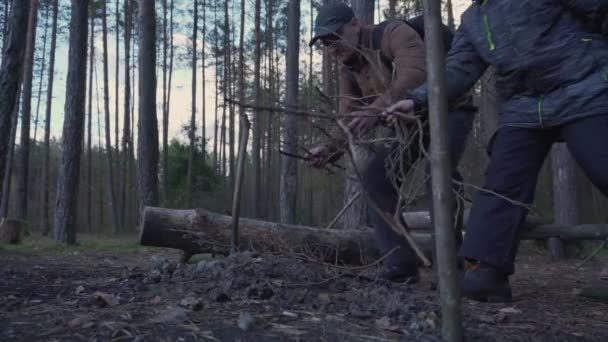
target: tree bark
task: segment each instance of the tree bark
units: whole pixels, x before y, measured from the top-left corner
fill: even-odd
[[[11,1],[9,0],[4,0],[3,24],[2,35],[3,33],[2,42],[2,51],[4,51],[8,37],[9,27],[9,21],[10,5]]]
[[[170,105],[172,82],[174,59],[174,46],[173,41],[174,23],[173,19],[174,7],[174,1],[170,0],[170,20],[169,25],[170,29],[169,48],[169,73],[167,87],[168,87],[165,107],[163,115],[163,167],[165,171],[163,174],[163,180],[165,187],[166,194],[168,197],[168,151],[169,147],[168,142],[168,130],[170,110]]]
[[[18,106],[17,95],[19,92],[23,69],[26,40],[22,38],[27,36],[28,19],[30,10],[30,1],[17,0],[13,0],[9,28],[8,36],[3,53],[2,63],[0,69],[0,179],[4,179],[6,164],[6,158],[10,145],[10,132],[12,125],[12,116],[15,106]]]
[[[300,17],[300,0],[290,0],[288,6],[288,26],[286,80],[287,87],[286,92],[286,111],[283,121],[284,125],[283,130],[283,150],[294,155],[298,152],[296,150],[297,140],[297,125],[296,116],[289,112],[297,110],[298,100],[299,69]],[[297,180],[297,165],[295,159],[283,156],[281,165],[280,216],[282,223],[294,223],[296,216]]]
[[[350,207],[347,211],[342,222],[342,226],[346,229],[352,229],[366,224],[367,218],[367,207],[363,198],[360,198],[352,203]],[[356,171],[353,167],[353,162],[347,162],[346,181],[344,199],[344,203],[350,202],[352,197],[356,196],[357,193],[361,193],[362,189]],[[351,4],[356,16],[360,19],[363,25],[373,25],[374,1],[364,0],[351,0]],[[367,159],[365,150],[361,148],[354,149],[356,154],[352,156],[357,164]]]
[[[47,54],[46,55],[47,46],[48,30],[49,12],[49,7],[47,4],[45,12],[43,15],[44,19],[44,32],[42,38],[43,41],[42,46],[42,56],[41,65],[39,71],[39,81],[37,101],[36,110],[36,115],[34,121],[34,131],[33,140],[35,144],[37,140],[37,135],[39,120],[40,107],[42,96],[44,73],[46,66],[46,60]]]
[[[168,20],[167,16],[168,12],[167,4],[167,0],[162,0],[162,7],[163,16],[162,27],[162,102],[162,162],[161,197],[163,201],[168,201],[168,177],[167,173],[168,165],[168,130],[167,107],[167,59],[168,45],[167,34]]]
[[[252,126],[253,130],[252,135],[252,155],[253,177],[253,187],[252,191],[253,201],[253,217],[259,217],[262,210],[262,200],[260,196],[261,184],[261,162],[260,158],[261,124],[261,110],[254,110]],[[255,0],[254,27],[254,74],[253,93],[255,101],[259,101],[261,96],[260,81],[261,47],[261,30],[260,26],[261,16],[261,0]]]
[[[236,179],[235,176],[235,118],[234,103],[229,103],[229,127],[228,131],[229,151],[229,162],[230,182],[231,196],[234,192]],[[225,15],[225,29],[228,33],[227,56],[228,94],[228,98],[233,98],[234,81],[232,81],[233,77],[232,52],[232,41],[230,38],[230,24],[228,10],[228,0],[226,0],[225,5],[226,12]]]
[[[6,165],[6,169],[3,180],[1,189],[2,191],[0,199],[0,217],[8,217],[10,208],[10,197],[13,165],[14,157],[16,146],[15,146],[17,126],[18,122],[19,110],[19,104],[21,93],[22,92],[18,92],[16,102],[17,104],[14,109],[13,114],[12,125],[10,133],[10,147],[8,153]]]
[[[374,23],[374,12],[375,0],[351,0],[351,6],[355,14],[355,16],[359,18],[363,25],[370,25]]]
[[[202,103],[201,108],[202,124],[201,128],[202,142],[202,154],[203,162],[206,162],[207,154],[206,124],[206,61],[206,52],[205,54],[206,46],[206,7],[207,5],[206,0],[203,0],[202,5],[203,9],[202,20],[202,36],[201,67],[201,73]]]
[[[54,230],[54,238],[59,242],[70,244],[76,244],[76,223],[78,191],[80,172],[80,160],[81,154],[85,107],[86,85],[86,57],[88,28],[87,24],[89,4],[89,0],[71,0],[70,43],[68,61],[68,71],[66,83],[66,94],[65,115],[63,131],[62,149],[63,153],[59,169]]]
[[[193,166],[196,149],[195,143],[196,135],[196,110],[197,78],[196,80],[197,72],[197,43],[198,21],[198,0],[194,0],[194,8],[193,15],[194,19],[192,31],[192,67],[191,76],[192,80],[191,85],[191,118],[189,132],[189,137],[190,143],[187,174],[186,202],[189,207],[193,207],[193,180],[194,176],[193,171]]]
[[[431,138],[431,153],[430,157],[432,192],[433,215],[437,272],[439,279],[442,321],[442,336],[444,341],[462,341],[464,336],[462,325],[461,299],[460,286],[457,265],[456,243],[454,237],[451,182],[451,171],[448,143],[447,112],[448,108],[445,90],[446,85],[444,68],[445,54],[445,48],[443,44],[441,28],[441,1],[424,1],[426,48],[427,81],[431,92],[429,96],[429,122]]]
[[[158,204],[158,162],[159,158],[158,143],[158,132],[156,112],[156,61],[155,36],[156,24],[154,0],[139,0],[139,83],[139,117],[138,152],[138,185],[140,205],[143,211],[143,206],[152,206]]]
[[[456,27],[455,28],[454,14],[453,9],[452,0],[446,0],[446,8],[448,25],[447,25],[450,30],[455,31]]]
[[[388,15],[391,19],[396,17],[397,13],[396,7],[397,3],[397,0],[389,0],[389,6]]]
[[[553,205],[554,219],[556,224],[567,225],[575,225],[578,219],[576,173],[576,164],[565,143],[554,144],[552,155],[553,185]],[[565,255],[563,243],[559,239],[553,238],[548,241],[549,251],[554,258],[563,258]]]
[[[276,188],[273,181],[274,177],[273,178],[272,162],[274,157],[273,148],[274,139],[273,138],[273,124],[274,116],[269,114],[266,121],[266,168],[266,185],[265,190],[268,195],[269,200],[267,202],[267,217],[270,218],[276,217],[274,203],[275,203],[274,196]],[[268,51],[268,102],[269,106],[274,106],[276,101],[274,96],[275,92],[275,70],[273,57],[274,55],[274,29],[273,25],[274,13],[273,9],[274,5],[274,0],[268,0],[266,5],[267,11],[266,44]]]
[[[87,154],[86,152],[87,163],[86,194],[86,222],[87,226],[86,229],[88,232],[92,232],[92,188],[93,184],[92,173],[93,166],[92,165],[92,131],[93,105],[92,107],[93,99],[93,81],[95,61],[95,56],[94,39],[95,35],[94,31],[95,15],[95,9],[93,4],[91,3],[90,11],[92,15],[90,19],[89,64],[88,98],[88,107],[87,114],[88,112],[87,129]]]
[[[107,13],[106,2],[102,0],[102,21],[103,47],[104,99],[105,135],[105,145],[107,157],[106,159],[107,179],[107,190],[109,203],[107,204],[110,206],[112,218],[112,231],[115,235],[119,230],[119,217],[114,186],[113,157],[111,134],[110,119],[109,81],[108,58],[108,41],[107,36],[108,32],[107,25]]]
[[[115,135],[115,142],[114,146],[116,147],[116,165],[117,177],[119,177],[118,172],[118,166],[120,157],[120,153],[119,148],[120,148],[119,139],[119,98],[120,70],[120,4],[120,0],[116,0],[115,12],[116,28],[116,36],[115,47],[116,51],[115,68]],[[119,225],[120,228],[120,222]]]
[[[131,102],[131,77],[130,72],[131,68],[130,61],[131,47],[130,49],[131,37],[131,33],[132,17],[130,1],[126,0],[124,3],[124,52],[125,56],[124,65],[124,80],[125,84],[124,95],[124,108],[122,146],[122,159],[121,172],[122,180],[120,188],[121,190],[121,224],[120,229],[124,230],[127,224],[128,209],[127,204],[127,195],[129,175],[128,170],[128,165],[130,161],[131,142],[130,138],[131,134],[130,122]]]
[[[16,202],[17,206],[16,215],[17,219],[23,220],[27,220],[28,204],[28,183],[29,167],[30,145],[31,107],[32,96],[33,74],[36,34],[38,11],[38,0],[24,0],[31,1],[26,48],[25,53],[23,82],[22,95],[22,112],[20,144],[20,152],[18,161],[19,165],[19,171],[17,175],[17,197]]]
[[[48,80],[46,104],[45,123],[44,146],[44,158],[42,188],[43,193],[42,198],[42,205],[41,230],[43,235],[47,236],[50,230],[49,207],[50,179],[50,129],[52,114],[52,98],[53,92],[54,74],[57,33],[58,19],[58,0],[52,0],[53,19],[51,37],[51,44],[50,51]]]

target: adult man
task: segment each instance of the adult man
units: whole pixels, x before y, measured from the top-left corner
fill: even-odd
[[[315,22],[315,35],[310,45],[319,40],[339,62],[339,114],[349,114],[353,119],[348,123],[355,133],[367,132],[380,123],[380,112],[413,89],[423,83],[426,77],[424,44],[421,37],[413,27],[401,20],[394,20],[371,26],[363,26],[350,8],[343,4],[334,4],[321,7]],[[412,249],[401,235],[397,233],[385,222],[374,208],[369,209],[369,218],[375,229],[380,248],[385,253],[391,252],[385,260],[385,270],[380,277],[393,281],[416,281],[418,277],[417,259]],[[374,145],[372,154],[364,170],[360,170],[364,191],[370,200],[383,212],[392,216],[396,209],[398,201],[398,192],[387,174],[386,164],[389,155],[399,150],[399,144],[395,143],[389,146],[382,144]],[[470,104],[470,96],[462,96],[463,103],[453,109],[450,124],[452,156],[453,164],[457,164],[463,152],[474,117],[474,109]],[[312,148],[311,165],[320,167],[339,158],[343,154],[346,138],[340,129],[333,129],[331,142]],[[419,158],[420,151],[416,140],[408,152],[409,157],[406,163],[411,164]],[[454,166],[454,177],[460,177]]]
[[[508,1],[478,0],[464,13],[447,60],[447,91],[449,100],[453,100],[473,86],[490,64],[496,68],[497,87],[504,101],[501,109],[500,126],[491,143],[491,159],[486,172],[485,191],[479,191],[475,196],[467,227],[467,233],[459,254],[470,261],[471,266],[464,276],[463,293],[470,298],[485,301],[511,301],[511,290],[508,277],[514,272],[514,265],[522,224],[528,211],[526,206],[532,203],[538,173],[554,141],[565,141],[575,158],[591,180],[603,193],[608,194],[608,39],[598,31],[590,31],[582,17],[594,17],[608,13],[608,0],[526,0]],[[395,119],[390,112],[409,112],[426,107],[428,91],[424,85],[411,92],[407,98],[388,109],[390,122]]]

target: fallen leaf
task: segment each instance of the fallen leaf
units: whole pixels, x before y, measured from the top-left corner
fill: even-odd
[[[387,316],[385,316],[375,320],[375,324],[378,328],[386,330],[396,330],[397,328],[396,326],[391,324],[390,318]]]
[[[113,307],[118,305],[119,303],[119,298],[113,295],[101,292],[96,292],[92,295],[95,297],[95,305],[99,306],[100,307]]]
[[[496,319],[494,316],[486,315],[481,315],[477,317],[480,322],[491,324],[495,324],[496,323]]]
[[[276,323],[272,323],[272,329],[277,331],[278,332],[285,334],[296,336],[298,336],[306,334],[306,332],[298,329],[292,326],[285,325]]]
[[[164,312],[160,313],[157,317],[152,320],[152,322],[157,323],[169,323],[186,320],[187,314],[186,310],[180,307],[169,307]]]
[[[522,313],[522,311],[513,307],[509,307],[501,309],[498,311],[505,314],[518,314]]]
[[[282,314],[284,316],[294,318],[298,318],[298,315],[295,313],[294,313],[287,311],[283,311]]]
[[[84,286],[81,285],[77,287],[75,291],[76,294],[80,294],[84,292],[85,290]]]
[[[89,316],[83,315],[84,316],[79,316],[73,319],[68,322],[68,327],[73,328],[75,328],[84,324],[85,323],[90,322],[91,318]]]
[[[238,326],[241,330],[246,331],[250,330],[251,328],[255,323],[255,317],[251,314],[248,312],[242,312],[239,316],[238,322]]]

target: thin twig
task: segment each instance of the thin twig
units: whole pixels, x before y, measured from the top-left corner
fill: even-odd
[[[333,228],[333,227],[339,220],[344,214],[351,205],[360,197],[361,193],[357,192],[352,198],[350,198],[348,202],[341,210],[326,228]]]
[[[605,247],[608,242],[608,238],[607,238],[588,256],[582,261],[577,265],[577,268],[581,268],[584,264],[599,254],[600,251]]]

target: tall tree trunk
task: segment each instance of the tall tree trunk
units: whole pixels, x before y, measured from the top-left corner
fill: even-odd
[[[17,180],[17,198],[16,202],[17,206],[16,217],[21,220],[27,220],[28,198],[28,183],[29,165],[30,143],[31,105],[32,96],[33,74],[36,34],[38,10],[38,0],[26,0],[31,2],[30,12],[28,26],[28,31],[25,55],[24,76],[22,93],[22,112],[21,129],[19,162]]]
[[[108,66],[109,62],[108,57],[108,44],[107,11],[106,2],[102,0],[102,18],[103,52],[104,103],[105,121],[105,143],[107,158],[106,157],[107,167],[107,189],[109,204],[112,216],[112,231],[115,235],[119,229],[119,216],[114,187],[113,157],[112,146],[110,120],[109,80],[109,70]]]
[[[169,47],[170,51],[169,62],[169,73],[167,85],[167,94],[165,107],[163,115],[163,167],[165,171],[163,174],[163,183],[164,181],[167,197],[168,195],[168,152],[169,148],[168,141],[168,131],[170,108],[170,103],[172,84],[172,80],[174,60],[174,48],[173,39],[174,23],[173,19],[174,7],[174,2],[171,0],[170,3],[170,24],[169,22],[170,30]]]
[[[95,56],[94,39],[95,35],[94,31],[95,15],[95,9],[93,3],[91,3],[90,13],[91,13],[90,21],[89,62],[88,102],[88,113],[87,136],[87,167],[86,190],[86,200],[87,208],[86,215],[87,231],[92,233],[92,189],[93,185],[92,172],[93,167],[92,162],[92,133],[93,105],[92,107],[93,99],[93,81],[95,62]]]
[[[235,121],[234,104],[230,102],[228,139],[229,141],[229,154],[230,190],[230,195],[234,194],[235,180],[235,143],[234,145],[235,137]],[[228,67],[227,71],[228,79],[228,97],[232,99],[233,84],[232,77],[232,41],[230,38],[230,34],[228,34],[227,55],[227,63]],[[228,12],[228,0],[225,3],[226,14],[225,12],[225,24],[226,32],[230,32],[230,24]]]
[[[202,154],[203,162],[206,162],[207,152],[206,127],[206,63],[205,65],[206,59],[205,49],[206,47],[206,7],[207,5],[206,0],[203,0],[202,7],[203,5],[202,26],[202,48],[201,61],[202,69],[201,73],[202,81],[201,79],[202,97],[202,108],[201,112],[202,120],[202,125],[201,129],[202,137]]]
[[[124,80],[125,84],[124,93],[124,103],[122,147],[123,158],[121,168],[122,170],[121,175],[122,179],[121,186],[121,225],[120,229],[124,230],[127,224],[127,218],[129,209],[127,206],[128,179],[129,181],[128,165],[130,161],[130,129],[131,91],[130,58],[131,50],[130,46],[131,40],[131,30],[132,18],[130,0],[125,0],[124,5],[124,52],[125,56],[124,63]]]
[[[147,206],[156,206],[158,202],[158,162],[159,158],[158,143],[158,132],[156,112],[156,61],[155,36],[156,24],[154,0],[139,0],[139,64],[138,68],[139,74],[139,122],[137,166],[140,207]]]
[[[351,229],[365,224],[367,220],[367,207],[361,195],[359,199],[355,200],[346,212],[342,224],[345,229]],[[360,19],[363,25],[373,25],[374,1],[364,0],[350,0],[356,16]],[[344,198],[344,203],[349,203],[353,197],[357,196],[362,190],[360,182],[356,180],[357,178],[357,173],[352,166],[352,162],[348,162],[346,182]],[[354,147],[354,159],[358,161],[366,159],[365,150]]]
[[[218,141],[219,119],[219,87],[220,89],[219,76],[220,72],[219,71],[220,61],[219,54],[216,54],[215,67],[215,108],[214,131],[214,139],[213,156],[214,154],[213,166],[214,170],[219,173],[219,164]],[[217,39],[218,35],[217,14],[217,2],[215,2],[214,9],[214,35]]]
[[[565,143],[554,144],[552,155],[553,187],[553,203],[554,219],[556,224],[565,225],[576,225],[579,216],[577,204],[577,190],[576,163]],[[557,238],[549,238],[548,243],[549,249],[553,257],[558,258],[564,257],[564,247],[561,241]]]
[[[314,205],[313,176],[311,170],[305,168],[304,171],[306,173],[308,182],[307,183],[305,204],[308,209],[308,214],[306,224],[312,225],[315,216],[314,211]],[[314,101],[313,62],[313,47],[309,47],[309,52],[309,93],[308,100],[309,98],[308,106],[309,110],[312,110]],[[314,122],[312,117],[310,117],[308,123],[308,138],[306,142],[306,146],[312,146],[314,139],[313,140],[314,132]],[[314,3],[310,2],[310,23],[311,27],[314,27]],[[310,36],[311,40],[313,37],[314,33],[311,29]]]
[[[3,27],[2,32],[3,36],[2,43],[2,51],[4,51],[8,37],[9,27],[9,21],[10,7],[11,1],[9,0],[4,0],[4,4],[3,23]]]
[[[76,223],[78,191],[80,172],[80,160],[81,154],[85,107],[86,85],[86,71],[87,38],[88,30],[87,24],[89,4],[89,0],[71,0],[71,16],[69,45],[68,70],[66,85],[66,92],[65,115],[63,132],[62,147],[63,154],[61,160],[58,179],[54,231],[55,240],[63,243],[76,244]]]
[[[162,4],[163,16],[163,25],[162,30],[163,34],[162,39],[162,51],[163,55],[162,70],[163,79],[162,92],[163,92],[162,105],[162,165],[161,196],[164,201],[168,201],[168,174],[167,176],[168,168],[168,129],[167,106],[167,57],[168,47],[167,32],[168,20],[167,15],[168,11],[167,6],[167,0],[163,0]]]
[[[104,221],[104,204],[103,197],[104,199],[103,182],[103,172],[101,171],[103,167],[103,152],[101,148],[102,144],[101,121],[101,114],[99,94],[99,82],[97,70],[95,66],[94,70],[95,74],[95,92],[97,112],[97,119],[98,125],[97,129],[98,153],[97,152],[98,158],[97,163],[99,172],[97,172],[99,176],[98,177],[97,191],[98,195],[98,215],[97,224],[94,230],[97,232],[101,232],[101,228],[105,226]]]
[[[135,151],[135,127],[136,123],[135,118],[135,102],[137,89],[135,87],[137,74],[136,70],[138,70],[138,60],[136,57],[136,47],[138,44],[133,43],[131,46],[131,96],[130,120],[131,124],[129,142],[129,154],[128,171],[129,197],[128,201],[129,215],[129,227],[133,227],[137,225],[140,207],[137,205],[139,193],[138,188],[137,169]],[[134,42],[139,33],[139,25],[133,24],[131,34],[131,38]]]
[[[187,198],[186,202],[189,207],[193,207],[193,177],[194,179],[193,165],[195,156],[196,122],[196,115],[197,73],[197,42],[198,20],[198,0],[194,0],[194,9],[193,13],[194,21],[192,31],[192,68],[191,99],[191,117],[189,133],[190,146],[189,151],[187,178],[187,185],[186,194]]]
[[[267,216],[269,219],[275,216],[272,194],[274,193],[275,186],[273,180],[272,164],[273,156],[273,125],[274,115],[267,116],[266,125],[266,180],[266,185],[265,190],[268,195],[270,200],[266,201],[267,207]],[[274,63],[273,59],[274,53],[274,40],[273,15],[274,0],[268,0],[266,6],[267,10],[267,25],[266,32],[267,34],[266,41],[268,52],[268,79],[269,87],[268,98],[269,106],[275,106],[274,89]]]
[[[446,0],[446,8],[448,24],[448,28],[453,31],[455,30],[455,26],[454,15],[453,9],[452,0]]]
[[[13,116],[12,125],[10,133],[10,147],[8,153],[6,165],[6,171],[3,178],[2,186],[1,190],[2,190],[0,201],[0,217],[9,217],[10,202],[10,198],[12,175],[13,163],[14,159],[16,135],[18,121],[19,111],[19,104],[21,93],[22,92],[18,92],[17,97],[16,105],[14,111],[12,115]]]
[[[389,0],[389,4],[388,17],[391,18],[391,19],[396,17],[397,13],[396,7],[397,5],[397,0]],[[451,0],[447,0],[449,1]]]
[[[261,192],[261,169],[260,160],[261,120],[261,110],[254,110],[253,123],[252,145],[253,179],[253,192],[252,192],[254,207],[253,217],[260,217],[262,207]],[[260,101],[261,94],[260,85],[261,42],[261,30],[260,26],[261,10],[261,0],[255,0],[254,29],[254,83],[253,85],[254,101]]]
[[[44,144],[44,158],[42,188],[43,193],[42,198],[42,205],[41,230],[43,235],[47,236],[50,230],[49,207],[50,179],[50,129],[52,114],[52,98],[53,92],[54,72],[57,34],[58,18],[58,0],[53,0],[52,3],[53,16],[49,65],[46,105]]]
[[[44,73],[46,66],[46,56],[48,32],[49,10],[49,6],[47,6],[44,16],[44,32],[42,38],[43,42],[42,47],[42,58],[39,73],[39,85],[38,90],[36,110],[36,114],[34,122],[34,131],[33,140],[35,144],[37,140],[37,134],[39,122],[39,117],[42,94],[43,83]]]
[[[286,80],[287,87],[286,92],[286,112],[283,121],[283,150],[292,154],[296,154],[297,134],[297,125],[296,116],[291,111],[297,110],[299,74],[300,12],[300,0],[290,0],[288,6],[288,26]],[[295,158],[283,157],[281,170],[280,209],[281,223],[295,223],[296,211],[297,185],[297,166]]]
[[[244,48],[245,50],[244,41],[245,18],[246,8],[246,4],[245,0],[241,0],[241,13],[240,20],[239,43],[239,101],[241,105],[239,107],[239,116],[243,118],[246,114],[243,105],[245,102],[245,71]],[[241,129],[243,128],[241,124]]]
[[[115,32],[116,36],[115,45],[116,56],[115,63],[115,128],[115,144],[117,156],[117,166],[118,166],[118,160],[120,159],[119,146],[119,98],[120,70],[120,5],[120,0],[116,0],[115,15],[116,25]],[[118,167],[115,168],[118,172]]]
[[[374,23],[374,12],[375,0],[351,0],[351,6],[355,14],[361,21],[363,25],[370,25]]]

